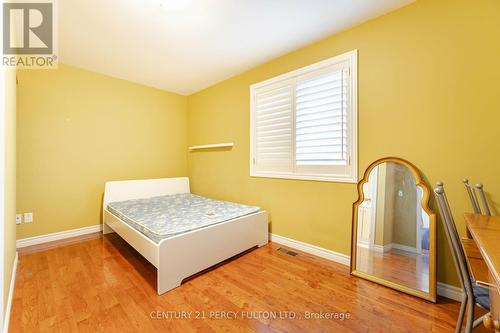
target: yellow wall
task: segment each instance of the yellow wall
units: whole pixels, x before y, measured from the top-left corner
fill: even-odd
[[[190,96],[188,102],[188,144],[201,144],[231,141],[236,144],[232,151],[189,153],[189,171],[193,192],[201,194],[260,206],[270,212],[274,233],[344,253],[349,255],[352,203],[357,199],[356,186],[352,184],[258,178],[249,178],[249,85],[353,49],[359,49],[359,160],[361,173],[372,161],[385,156],[398,156],[411,161],[420,168],[430,185],[442,178],[445,183],[459,228],[464,231],[462,213],[470,210],[461,180],[465,175],[474,181],[484,182],[497,212],[500,207],[500,156],[497,151],[500,116],[500,46],[498,42],[500,34],[500,0],[421,0],[411,5],[286,55]],[[438,280],[457,284],[445,238],[440,228],[438,238]]]
[[[389,190],[387,195],[392,197],[393,204],[391,206],[393,213],[393,234],[391,243],[399,244],[415,248],[417,247],[417,202],[417,187],[415,186],[416,180],[411,170],[404,166],[397,164],[389,164],[387,168],[387,182]],[[398,191],[404,192],[404,197],[399,197]]]
[[[393,223],[392,219],[386,218],[387,215],[391,213],[391,208],[387,201],[389,201],[386,194],[389,189],[386,182],[387,170],[387,164],[384,163],[377,166],[371,173],[377,172],[377,195],[375,203],[376,203],[375,236],[375,245],[384,245],[392,243],[392,235]]]
[[[34,223],[20,225],[17,229],[17,238],[22,238],[98,224],[101,222],[101,203],[104,184],[108,180],[187,176],[186,130],[187,126],[186,97],[60,64],[57,70],[18,71],[18,124],[17,183],[18,187],[17,212],[34,212]]]
[[[4,287],[3,311],[5,311],[5,307],[9,291],[11,278],[13,270],[13,266],[16,250],[16,230],[15,225],[16,203],[16,74],[14,69],[6,69],[5,96],[5,113],[4,117],[5,161],[4,208],[4,235],[2,235],[4,242],[4,253],[5,257],[4,268]]]

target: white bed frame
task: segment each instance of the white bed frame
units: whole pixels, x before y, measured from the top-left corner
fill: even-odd
[[[157,268],[157,293],[162,294],[179,286],[183,279],[210,267],[253,247],[268,244],[268,216],[266,212],[262,211],[205,227],[162,240],[157,244],[140,232],[135,229],[107,210],[108,203],[133,199],[180,193],[190,193],[189,179],[185,177],[171,178],[121,181],[111,181],[106,183],[103,204],[103,234],[116,232],[136,250]]]

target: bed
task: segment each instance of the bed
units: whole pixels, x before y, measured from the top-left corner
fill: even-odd
[[[256,207],[215,200],[190,194],[189,179],[185,177],[155,179],[106,182],[103,203],[103,234],[115,232],[157,268],[157,293],[162,294],[179,286],[183,279],[206,269],[253,247],[266,245],[268,241],[268,214]]]

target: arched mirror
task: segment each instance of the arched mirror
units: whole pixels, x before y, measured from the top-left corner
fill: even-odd
[[[368,167],[363,178],[358,184],[358,199],[353,205],[353,221],[351,267],[352,274],[413,295],[435,302],[436,298],[436,236],[435,215],[428,206],[430,190],[422,179],[418,170],[413,164],[402,159],[390,157],[377,160]]]

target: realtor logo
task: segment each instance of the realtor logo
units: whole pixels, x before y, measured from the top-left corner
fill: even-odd
[[[54,5],[53,1],[47,1],[35,2],[9,2],[3,3],[3,55],[2,64],[6,66],[14,66],[28,68],[50,68],[55,66],[55,61],[57,58],[54,51],[54,33],[55,29],[54,24]]]

